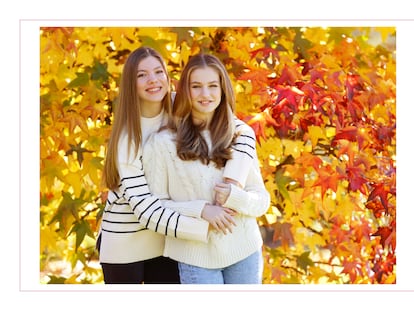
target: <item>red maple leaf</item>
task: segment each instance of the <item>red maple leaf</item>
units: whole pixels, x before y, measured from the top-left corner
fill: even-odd
[[[346,91],[346,95],[348,99],[348,100],[352,100],[354,96],[354,94],[358,92],[363,90],[361,79],[359,75],[353,74],[348,74],[346,78],[345,85]]]
[[[364,144],[368,137],[367,133],[366,135],[367,130],[362,128],[363,127],[351,126],[346,126],[345,128],[339,129],[332,142],[333,146],[334,145],[339,142],[337,141],[342,139],[347,140],[353,142],[358,142],[358,145],[360,149],[364,146],[366,146]]]
[[[378,184],[374,185],[374,188],[369,195],[367,201],[371,201],[378,197],[380,199],[381,203],[384,208],[386,213],[388,212],[388,194],[392,193],[392,192],[389,185],[388,185],[383,182]]]
[[[254,116],[247,116],[243,118],[240,118],[243,120],[252,127],[256,135],[259,145],[260,143],[260,139],[262,138],[266,139],[265,128],[270,125],[271,126],[278,127],[279,125],[272,117],[269,113],[269,109],[267,107],[265,110],[259,113],[258,113]]]
[[[367,189],[366,184],[368,180],[364,177],[364,174],[365,170],[360,167],[347,167],[346,171],[347,177],[349,181],[349,190],[353,191],[357,191],[358,190],[362,192],[360,193],[367,194]]]
[[[357,278],[357,277],[362,275],[362,267],[361,263],[355,260],[352,260],[352,261],[345,257],[344,260],[342,273],[349,275],[351,282],[354,283],[354,282]]]
[[[358,130],[356,126],[350,126],[342,128],[338,131],[334,138],[334,142],[336,140],[344,139],[350,141],[356,141],[356,137],[357,133]]]
[[[277,85],[276,88],[278,92],[278,97],[276,101],[276,104],[280,103],[282,100],[286,98],[290,104],[290,106],[295,113],[299,102],[299,98],[303,97],[306,94],[295,86],[285,86]]]
[[[389,247],[393,250],[395,249],[396,243],[396,237],[395,230],[394,228],[390,226],[391,227],[381,227],[372,235],[380,237],[380,243],[384,249]]]
[[[274,56],[278,57],[279,53],[280,52],[272,48],[267,47],[261,48],[260,48],[252,51],[250,52],[251,58],[253,58],[257,56],[257,54],[262,53],[262,57],[263,59],[267,59],[270,55],[276,55]]]
[[[382,213],[386,213],[386,209],[380,201],[381,200],[377,198],[379,197],[375,197],[374,199],[368,201],[365,205],[365,207],[373,212],[375,217],[379,218],[380,217],[384,214]]]
[[[284,84],[289,85],[294,85],[297,81],[301,79],[301,75],[300,72],[297,71],[296,68],[288,67],[290,66],[285,65],[278,79],[277,78],[277,83],[280,85]]]

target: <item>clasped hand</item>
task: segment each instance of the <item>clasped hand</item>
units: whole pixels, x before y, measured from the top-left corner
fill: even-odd
[[[207,203],[204,208],[202,212],[202,218],[209,222],[213,229],[220,231],[225,234],[232,231],[232,227],[236,225],[234,218],[237,212],[229,208],[223,207],[223,206],[230,194],[231,190],[230,184],[226,183],[219,183],[214,187],[215,193],[215,203],[211,204]]]

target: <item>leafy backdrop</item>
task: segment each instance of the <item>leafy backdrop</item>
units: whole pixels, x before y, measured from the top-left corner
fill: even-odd
[[[266,215],[258,219],[265,241],[263,252],[265,258],[264,283],[272,284],[289,283],[309,284],[316,283],[351,284],[366,283],[396,283],[396,52],[395,45],[396,29],[384,27],[229,27],[45,27],[40,30],[40,283],[103,283],[95,245],[96,234],[106,198],[106,189],[102,187],[101,178],[106,145],[111,127],[113,107],[116,103],[122,66],[131,51],[142,45],[148,45],[158,50],[166,60],[171,77],[176,82],[184,65],[190,56],[200,51],[214,53],[225,63],[237,94],[237,115],[251,125],[256,132],[258,153],[264,180],[271,195],[271,205]]]

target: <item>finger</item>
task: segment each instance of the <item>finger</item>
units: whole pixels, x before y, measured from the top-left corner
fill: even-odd
[[[221,230],[215,221],[214,222],[210,222],[210,224],[214,229],[214,230],[218,231],[222,231]]]
[[[232,227],[235,226],[236,226],[236,224],[234,220],[230,215],[226,215],[224,219],[222,220],[222,224],[225,228],[227,234],[227,229],[231,233],[233,232]]]
[[[229,233],[227,231],[229,228],[231,232],[231,225],[227,219],[223,218],[218,221],[221,231],[225,234]]]
[[[229,186],[227,183],[219,182],[214,186],[221,188],[228,188]]]
[[[234,225],[235,227],[236,225],[236,223],[234,219],[231,215],[228,215],[228,216],[227,220],[229,224],[228,227],[230,227]]]
[[[220,183],[215,185],[214,190],[219,192],[221,193],[225,192],[229,190],[229,185],[227,184]]]
[[[228,208],[223,208],[224,211],[229,215],[234,216],[238,215],[238,212],[232,209]]]

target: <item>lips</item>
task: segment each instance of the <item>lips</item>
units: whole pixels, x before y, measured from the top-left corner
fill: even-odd
[[[162,87],[154,87],[146,89],[146,92],[153,93],[154,93],[158,92],[162,90]]]
[[[204,101],[199,101],[200,105],[206,106],[204,105],[208,105],[213,101],[207,100],[202,100]]]

